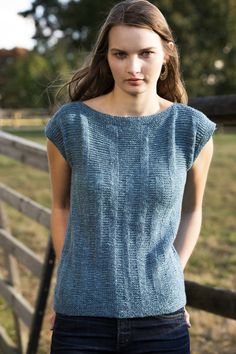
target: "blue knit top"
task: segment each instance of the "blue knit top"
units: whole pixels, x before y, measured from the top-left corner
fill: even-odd
[[[82,102],[71,102],[62,106],[49,121],[45,129],[46,136],[54,143],[70,166],[72,171],[71,177],[70,214],[60,261],[58,266],[54,302],[55,311],[66,315],[102,316],[119,318],[149,316],[173,312],[184,306],[186,302],[183,272],[179,257],[173,245],[180,221],[182,200],[187,173],[198,155],[215,130],[216,124],[199,111],[184,104],[176,103],[161,112],[146,116],[114,116],[96,111]]]

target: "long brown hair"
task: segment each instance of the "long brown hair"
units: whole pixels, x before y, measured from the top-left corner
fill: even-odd
[[[69,96],[71,101],[84,100],[103,95],[112,91],[114,87],[114,80],[107,61],[108,43],[108,37],[110,29],[116,25],[124,25],[133,26],[150,29],[157,33],[161,38],[164,50],[169,55],[169,59],[167,64],[168,68],[168,77],[164,80],[158,80],[157,85],[157,94],[166,99],[175,102],[187,103],[188,97],[182,79],[181,81],[179,58],[178,49],[174,41],[172,33],[163,15],[158,8],[146,0],[127,0],[118,3],[112,8],[98,34],[96,42],[93,49],[81,69],[76,72],[67,84],[69,89]],[[168,46],[169,42],[173,42],[173,49]]]

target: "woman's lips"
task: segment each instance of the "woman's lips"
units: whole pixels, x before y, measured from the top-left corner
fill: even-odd
[[[142,83],[143,81],[143,79],[135,78],[131,79],[128,79],[127,82],[133,85],[138,85]]]

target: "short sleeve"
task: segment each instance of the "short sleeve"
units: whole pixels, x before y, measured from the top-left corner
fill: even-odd
[[[205,145],[209,140],[217,128],[217,127],[216,123],[210,120],[205,114],[200,111],[196,110],[194,110],[194,114],[195,116],[193,120],[195,122],[194,126],[195,126],[193,133],[194,136],[192,150],[190,161],[190,165],[188,169],[191,168],[191,167]]]
[[[65,128],[63,127],[62,114],[61,110],[58,110],[49,121],[45,127],[44,131],[46,136],[49,140],[53,142],[53,143],[58,149],[66,161],[67,157],[65,143],[66,138],[65,133]]]

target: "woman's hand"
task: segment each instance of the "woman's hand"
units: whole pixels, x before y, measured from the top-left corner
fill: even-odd
[[[191,326],[190,320],[190,316],[187,310],[186,309],[185,307],[184,310],[184,314],[186,323],[188,328],[192,327]]]

